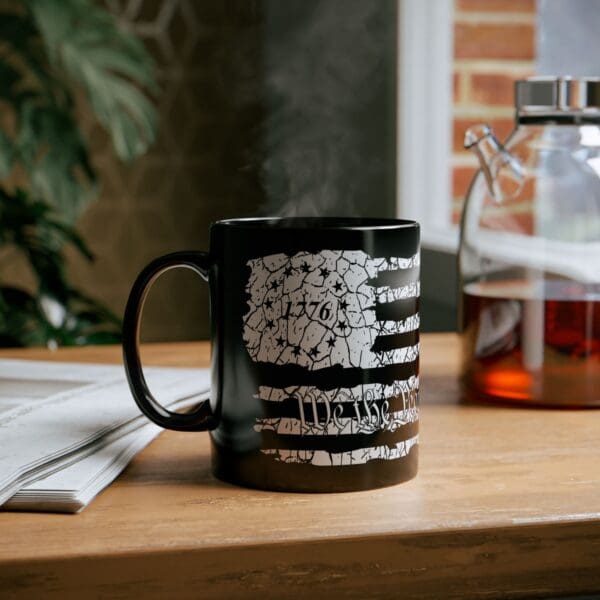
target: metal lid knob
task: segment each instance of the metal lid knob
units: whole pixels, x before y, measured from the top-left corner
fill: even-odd
[[[600,78],[594,77],[587,77],[576,79],[569,77],[533,77],[515,82],[515,104],[519,121],[528,117],[539,119],[544,117],[576,120],[583,115],[600,111]]]
[[[581,98],[580,103],[582,109],[592,108],[596,109],[600,109],[600,78],[588,78],[580,79],[580,94]]]

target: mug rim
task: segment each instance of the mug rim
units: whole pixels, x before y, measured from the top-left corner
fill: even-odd
[[[381,230],[405,230],[419,228],[419,223],[413,220],[382,217],[340,217],[329,216],[325,217],[251,217],[224,219],[212,223],[211,227],[221,227],[243,229],[255,229],[266,230],[270,229],[301,230],[313,229],[324,230],[353,230],[358,231]]]

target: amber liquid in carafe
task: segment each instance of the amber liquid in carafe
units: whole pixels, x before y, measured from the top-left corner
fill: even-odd
[[[463,368],[467,397],[476,400],[490,400],[570,407],[600,406],[600,295],[596,288],[566,281],[536,282],[534,293],[530,282],[511,281],[468,284],[463,291]]]

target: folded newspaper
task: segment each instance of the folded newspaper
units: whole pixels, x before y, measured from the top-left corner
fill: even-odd
[[[0,361],[0,504],[3,509],[60,512],[79,512],[124,469],[133,457],[159,433],[160,429],[143,416],[133,401],[121,366],[10,360]],[[182,410],[194,405],[209,395],[210,377],[207,369],[146,368],[145,373],[149,387],[160,401],[172,410]]]

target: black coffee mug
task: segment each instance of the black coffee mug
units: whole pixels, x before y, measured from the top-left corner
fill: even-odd
[[[419,226],[416,222],[388,219],[328,218],[229,219],[211,225],[210,252],[179,252],[156,259],[145,268],[134,283],[125,311],[123,345],[126,371],[133,396],[142,412],[161,427],[178,430],[211,432],[213,473],[220,479],[245,486],[273,490],[323,492],[361,490],[394,484],[414,477],[417,471],[419,378]],[[190,414],[173,413],[161,406],[148,390],[141,367],[138,345],[141,309],[150,285],[161,273],[176,267],[189,267],[210,283],[212,372],[211,397]]]

